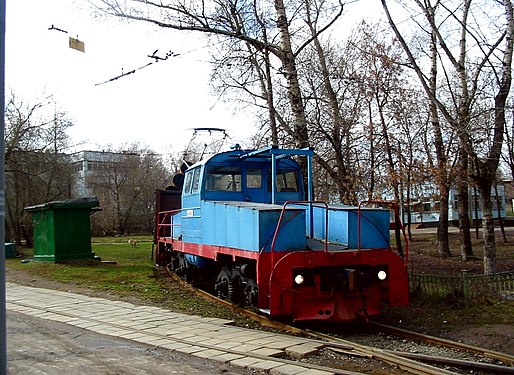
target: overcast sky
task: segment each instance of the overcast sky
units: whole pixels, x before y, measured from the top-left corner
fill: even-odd
[[[101,149],[110,144],[116,146],[137,141],[161,153],[183,149],[190,139],[194,127],[224,127],[235,142],[254,132],[250,120],[241,113],[235,114],[229,105],[217,102],[217,98],[210,94],[208,83],[210,69],[205,41],[194,35],[164,29],[142,23],[129,23],[110,18],[95,18],[86,0],[7,0],[6,43],[6,93],[12,90],[28,104],[52,94],[58,110],[66,111],[75,124],[70,131],[74,143],[85,142],[80,149]],[[179,54],[111,82],[102,83],[122,74],[141,67],[152,61],[149,57],[156,49],[160,57],[171,51]],[[85,53],[68,48],[68,40],[70,36],[85,42]],[[49,30],[53,26],[66,32]],[[355,24],[360,15],[350,18]],[[379,7],[379,1],[372,2]]]
[[[189,141],[194,127],[213,127],[226,128],[234,140],[252,130],[247,121],[240,113],[236,120],[232,109],[212,96],[208,85],[209,73],[208,55],[205,51],[205,42],[189,34],[168,31],[141,23],[130,23],[95,18],[85,0],[15,0],[7,2],[6,41],[6,93],[13,89],[18,97],[31,104],[51,94],[59,109],[66,111],[75,123],[70,132],[74,142],[89,141],[81,147],[94,149],[138,141],[160,152],[167,152],[170,147],[180,148]],[[157,55],[163,57],[170,51],[181,55],[151,65],[134,73],[110,82],[104,82],[154,61],[149,56],[158,49]],[[85,42],[85,53],[69,48],[67,39],[71,36]],[[66,32],[48,29],[53,26]]]

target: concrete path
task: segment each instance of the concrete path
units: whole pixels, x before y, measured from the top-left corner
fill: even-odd
[[[127,302],[115,301],[55,290],[36,288],[7,283],[7,311],[28,315],[36,318],[63,323],[99,334],[152,346],[164,350],[252,370],[260,370],[275,374],[328,375],[333,373],[328,371],[308,369],[299,363],[284,363],[275,359],[286,354],[297,358],[315,352],[322,347],[321,343],[312,340],[267,332],[240,328],[231,325],[232,321],[214,318],[208,318],[172,312],[161,308],[135,305]],[[112,358],[113,363],[117,360]]]

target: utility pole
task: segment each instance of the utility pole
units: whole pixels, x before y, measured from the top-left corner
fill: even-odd
[[[5,41],[6,19],[6,0],[0,0],[0,107],[2,111],[0,126],[0,219],[0,374],[7,374],[7,342],[6,333],[7,329],[6,318],[6,282],[5,261],[6,257],[5,250],[5,161],[5,146],[4,142],[5,122]]]

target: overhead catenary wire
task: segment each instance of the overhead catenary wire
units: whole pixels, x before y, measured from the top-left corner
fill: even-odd
[[[67,34],[68,32],[67,31],[60,28],[54,26],[54,24],[52,24],[51,27],[48,28],[48,30],[55,30],[60,32],[65,33]]]
[[[135,73],[138,71],[148,67],[148,66],[152,65],[157,62],[166,60],[170,57],[176,57],[181,55],[178,53],[169,52],[165,54],[165,57],[161,57],[156,55],[157,51],[159,50],[155,50],[152,54],[147,56],[148,57],[155,59],[155,61],[152,61],[146,64],[139,67],[126,72],[123,72],[123,68],[121,74],[111,78],[105,81],[95,84],[95,86],[103,85],[104,84],[115,81],[121,78]]]
[[[104,84],[115,81],[128,75],[130,75],[151,65],[160,61],[165,61],[171,58],[181,57],[198,51],[204,50],[208,46],[204,46],[195,48],[185,52],[180,53],[169,50],[169,51],[165,53],[164,57],[157,55],[159,50],[157,49],[151,54],[147,55],[148,58],[155,59],[153,61],[124,73],[122,68],[122,74],[116,76],[105,81],[95,84],[95,86],[103,85]]]
[[[154,59],[154,61],[148,63],[137,68],[131,70],[127,72],[123,72],[123,68],[121,74],[111,78],[105,81],[95,84],[95,86],[103,85],[104,84],[115,81],[123,77],[136,73],[136,72],[156,63],[160,61],[165,61],[169,59],[169,58],[173,58],[182,56],[204,49],[203,48],[196,48],[192,50],[186,51],[188,52],[179,53],[171,51],[171,50],[165,53],[164,57],[157,55],[159,50],[157,49],[151,54],[147,55],[148,58]]]

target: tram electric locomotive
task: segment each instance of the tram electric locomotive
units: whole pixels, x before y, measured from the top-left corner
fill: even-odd
[[[274,318],[286,318],[296,321],[310,320],[349,321],[379,314],[381,302],[397,307],[408,303],[408,276],[406,262],[390,247],[390,209],[359,206],[330,205],[325,202],[313,200],[312,149],[281,149],[275,146],[249,151],[236,146],[231,151],[223,152],[190,166],[184,173],[181,191],[157,190],[157,204],[155,238],[157,265],[165,267],[185,279],[207,281],[218,296],[241,304],[253,306]],[[303,181],[301,165],[293,157],[306,160],[307,181]]]

